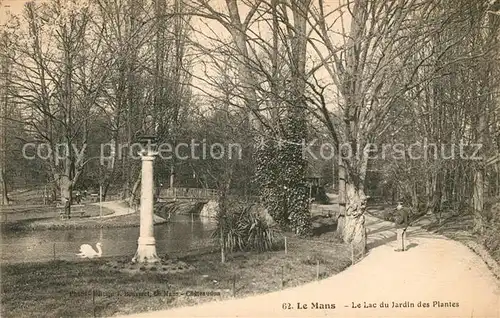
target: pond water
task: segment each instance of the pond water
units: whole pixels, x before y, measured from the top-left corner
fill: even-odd
[[[35,231],[14,233],[12,232],[2,233],[1,250],[1,263],[11,263],[45,261],[56,259],[61,260],[75,260],[79,259],[75,254],[79,252],[80,244],[89,244],[94,247],[97,242],[102,242],[103,257],[114,256],[128,256],[132,257],[137,249],[137,241],[139,234],[139,227],[121,228],[83,229]],[[215,225],[211,219],[197,217],[193,218],[189,215],[176,215],[171,218],[169,223],[154,226],[157,252],[160,257],[165,254],[187,252],[213,245],[210,237]]]

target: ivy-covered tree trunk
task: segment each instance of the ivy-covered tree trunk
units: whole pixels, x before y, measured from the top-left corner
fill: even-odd
[[[305,177],[307,162],[302,153],[302,140],[305,136],[305,121],[302,116],[297,116],[296,108],[292,108],[287,117],[283,139],[275,140],[265,140],[257,150],[257,179],[261,189],[260,194],[262,202],[276,222],[284,229],[292,229],[301,236],[311,235],[311,218],[308,203],[308,193],[305,184]]]
[[[297,234],[303,236],[307,236],[311,234],[311,218],[308,201],[308,192],[305,181],[307,165],[307,160],[303,157],[302,148],[302,142],[306,137],[306,123],[304,111],[302,107],[302,100],[298,95],[294,102],[299,105],[293,105],[288,114],[285,136],[286,140],[279,151],[281,158],[281,166],[287,206],[289,213],[290,224]]]
[[[258,142],[258,147],[256,150],[256,180],[260,189],[260,199],[265,207],[269,212],[275,222],[282,228],[286,228],[289,226],[289,222],[284,187],[279,180],[280,176],[280,154],[277,145],[273,140],[263,139]]]
[[[283,229],[292,229],[298,234],[302,236],[306,236],[311,234],[311,218],[307,202],[308,196],[307,189],[304,185],[304,177],[300,178],[300,171],[306,167],[300,168],[300,162],[293,162],[293,160],[282,160],[287,156],[279,155],[273,155],[270,159],[276,163],[281,163],[282,168],[276,169],[281,165],[270,165],[263,169],[265,160],[259,160],[257,167],[261,187],[260,196],[264,206],[269,212],[275,222]],[[276,171],[280,178],[273,178],[272,175],[276,175]],[[262,176],[267,174],[264,178]]]

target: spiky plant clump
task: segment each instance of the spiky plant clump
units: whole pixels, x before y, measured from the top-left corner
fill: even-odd
[[[212,235],[214,239],[219,240],[223,238],[226,251],[232,252],[239,251],[256,251],[260,252],[272,250],[276,242],[276,233],[268,224],[262,216],[252,210],[252,205],[229,204],[226,213],[218,213],[216,217],[217,226]]]

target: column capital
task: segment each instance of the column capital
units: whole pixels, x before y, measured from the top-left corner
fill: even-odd
[[[158,154],[158,152],[148,151],[142,151],[140,152],[141,160],[146,161],[151,161],[155,160],[155,158]]]

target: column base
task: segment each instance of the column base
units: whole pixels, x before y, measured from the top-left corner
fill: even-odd
[[[132,260],[132,263],[157,263],[161,260],[157,255],[155,241],[154,237],[139,237],[138,242],[138,248],[135,255]]]

